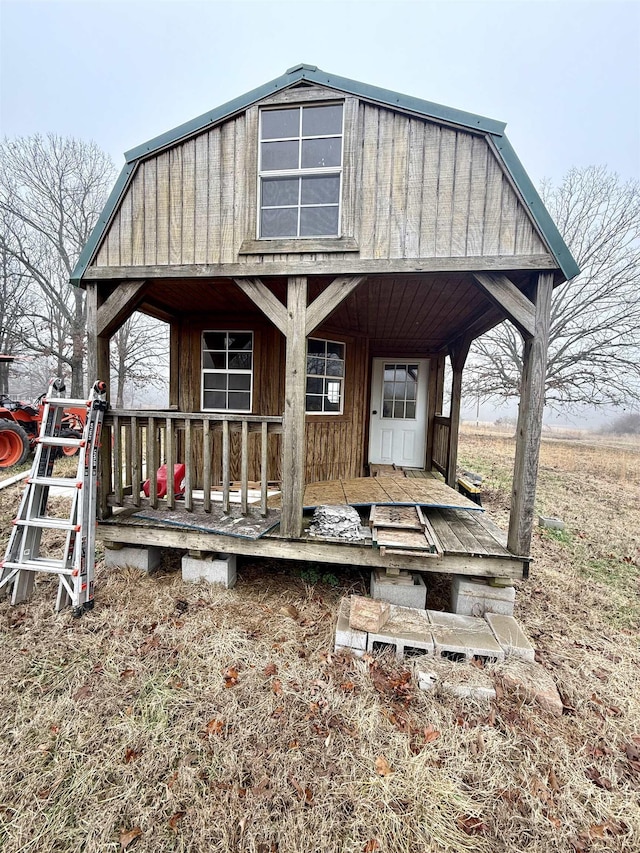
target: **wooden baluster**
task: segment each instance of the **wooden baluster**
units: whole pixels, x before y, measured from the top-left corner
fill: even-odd
[[[261,515],[266,517],[268,512],[267,507],[268,475],[268,425],[266,421],[261,422],[261,510]]]
[[[175,509],[174,473],[175,439],[173,429],[173,423],[171,418],[167,417],[165,421],[165,443],[167,482],[166,500],[168,509]]]
[[[129,418],[129,423],[123,425],[124,441],[124,486],[126,491],[132,484],[132,462],[131,425],[131,419]]]
[[[156,424],[154,417],[149,417],[147,433],[147,476],[150,482],[150,488],[149,495],[150,503],[153,508],[157,508],[158,504],[157,491],[157,470],[158,466]]]
[[[204,493],[203,498],[203,508],[205,512],[211,513],[211,442],[210,421],[206,416],[203,420],[203,489]]]
[[[223,512],[229,513],[230,509],[230,452],[229,429],[229,421],[225,419],[222,423],[222,478],[223,500]]]
[[[192,498],[192,421],[189,419],[185,419],[185,464],[186,468],[185,475],[185,496],[184,494],[185,508],[188,511],[192,511],[193,507]]]
[[[132,415],[131,422],[131,482],[133,503],[136,508],[140,506],[140,478],[141,473],[140,464],[140,449],[138,418]]]
[[[241,426],[241,511],[245,516],[248,512],[248,422],[243,420]]]
[[[123,506],[122,459],[121,428],[119,417],[116,415],[113,416],[113,443],[114,465],[114,479],[115,489],[114,487],[116,506]]]

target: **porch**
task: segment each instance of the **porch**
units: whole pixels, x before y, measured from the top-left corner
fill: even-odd
[[[107,414],[102,448],[101,517],[97,534],[107,543],[134,544],[368,567],[506,578],[526,577],[529,560],[508,551],[506,534],[474,503],[448,486],[436,472],[412,470],[405,476],[380,476],[318,481],[304,485],[302,534],[295,538],[281,533],[282,499],[280,480],[282,417],[112,410]],[[435,553],[378,548],[370,532],[371,513],[374,506],[419,507],[439,546]],[[311,535],[309,528],[313,509],[320,505],[355,507],[360,515],[363,539],[355,543]],[[164,463],[171,472],[176,464],[185,465],[178,484],[168,475],[166,494],[161,495],[156,478],[147,476]],[[442,417],[438,426],[441,432],[446,426]]]

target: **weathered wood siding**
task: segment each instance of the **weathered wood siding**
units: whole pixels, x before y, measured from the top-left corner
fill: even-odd
[[[306,457],[305,482],[362,476],[365,459],[365,423],[367,415],[368,347],[365,340],[349,338],[320,330],[313,336],[344,340],[346,349],[345,401],[343,415],[308,415],[306,419]],[[254,319],[241,323],[234,317],[220,315],[209,319],[187,320],[180,326],[178,347],[180,364],[179,392],[179,411],[200,412],[201,334],[204,329],[241,329],[254,331],[254,378],[253,413],[263,415],[282,415],[284,408],[284,339],[274,327]],[[260,472],[260,434],[249,435],[249,480],[258,480]],[[281,437],[269,443],[268,480],[280,480]],[[239,479],[240,435],[231,433],[232,479]],[[221,435],[213,438],[212,467],[214,472],[220,470],[221,452]],[[201,434],[195,433],[193,439],[196,470],[200,470],[203,456]]]
[[[350,118],[345,127],[344,196],[351,200],[343,209],[352,211],[343,223],[344,236],[355,237],[361,259],[374,259],[504,256],[524,257],[548,252],[485,137],[362,102],[347,109]],[[300,259],[300,254],[238,255],[242,242],[256,237],[257,108],[250,110],[139,164],[93,263],[98,267],[149,266],[238,263],[271,265]],[[315,253],[314,259],[339,262],[345,255]]]

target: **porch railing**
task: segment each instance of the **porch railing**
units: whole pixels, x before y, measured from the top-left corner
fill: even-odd
[[[449,440],[451,424],[450,418],[435,414],[433,426],[433,445],[432,464],[443,476],[447,476],[449,446]]]
[[[205,512],[211,512],[213,490],[220,495],[223,512],[229,512],[233,491],[238,491],[241,511],[247,515],[251,488],[254,497],[259,493],[260,513],[267,515],[268,484],[280,479],[282,417],[256,415],[191,413],[110,409],[105,417],[102,445],[102,479],[100,493],[100,505],[103,517],[109,514],[111,507],[131,506],[175,509],[177,497],[173,473],[175,464],[184,463],[184,485],[179,496],[179,507],[188,511],[194,510],[194,501]],[[166,495],[159,497],[157,471],[161,465],[166,465]]]

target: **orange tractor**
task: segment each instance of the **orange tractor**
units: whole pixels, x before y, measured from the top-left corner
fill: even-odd
[[[34,403],[13,400],[6,395],[0,394],[0,470],[21,464],[26,460],[36,443],[40,430],[43,415],[45,394],[41,395]],[[86,417],[86,409],[71,407],[64,412],[60,433],[60,437],[81,438]],[[73,456],[78,452],[78,447],[61,447],[62,455]],[[56,392],[62,395],[65,389],[64,385],[59,379],[53,386]]]

